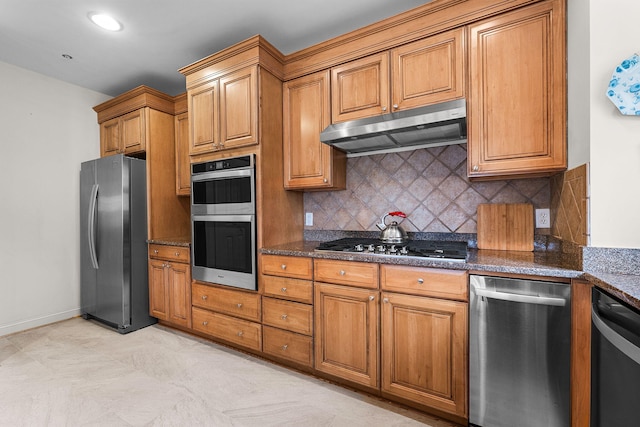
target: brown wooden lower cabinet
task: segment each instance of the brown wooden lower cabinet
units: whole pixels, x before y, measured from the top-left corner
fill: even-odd
[[[381,296],[382,302],[381,335],[382,361],[382,392],[426,406],[462,417],[468,417],[467,400],[467,346],[468,308],[466,303],[461,302],[383,292]]]
[[[378,347],[379,291],[322,283],[315,283],[315,340],[315,367],[318,371],[351,381],[361,385],[374,388],[378,387],[378,370],[379,360]]]
[[[191,327],[191,271],[188,248],[170,246],[150,245],[149,258],[149,304],[150,314],[159,319],[184,327]]]
[[[197,307],[192,307],[193,325],[193,329],[206,334],[237,345],[259,351],[262,347],[262,337],[261,324],[210,311],[201,309]]]
[[[263,351],[267,354],[292,361],[307,366],[312,366],[313,350],[313,339],[312,337],[268,326],[263,326]]]

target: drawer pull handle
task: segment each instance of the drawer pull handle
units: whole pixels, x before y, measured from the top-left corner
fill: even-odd
[[[421,278],[418,278],[417,281],[419,284],[423,284],[424,282],[425,281]]]
[[[286,266],[287,268],[286,264],[282,264],[281,267],[282,270],[286,270]]]
[[[477,165],[473,165],[472,171],[473,170],[475,172],[479,171],[479,166]]]
[[[207,300],[208,296],[206,295],[202,295],[202,300]]]
[[[237,336],[242,337],[244,335],[243,331],[239,331],[238,333],[237,331]]]
[[[202,322],[203,326],[207,326],[208,325],[208,321],[204,321]]]
[[[342,270],[339,272],[341,276],[343,276],[347,273],[343,270]]]
[[[175,256],[180,256],[180,253],[179,252],[175,252]]]
[[[284,345],[280,348],[284,351],[286,351],[288,347],[288,345],[286,344]]]
[[[242,303],[238,303],[236,304],[237,308],[242,308],[243,304]]]
[[[282,320],[286,320],[288,316],[287,314],[282,314],[281,317]]]
[[[375,299],[375,297],[373,296],[369,296],[369,300],[372,301],[376,300]]]
[[[286,287],[282,287],[281,290],[283,293],[286,293],[287,289]]]
[[[155,254],[158,254],[159,252],[156,248],[154,251]]]
[[[387,298],[383,298],[383,302],[385,303],[389,303],[389,299]]]

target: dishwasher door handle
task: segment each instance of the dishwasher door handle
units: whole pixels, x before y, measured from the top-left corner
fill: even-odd
[[[603,336],[614,346],[621,352],[633,360],[640,365],[640,348],[639,348],[615,331],[603,321],[592,306],[591,315],[592,313],[592,321],[594,325]]]
[[[492,299],[533,304],[555,306],[566,306],[566,300],[562,298],[536,296],[515,294],[493,291],[481,288],[474,288],[476,295]]]

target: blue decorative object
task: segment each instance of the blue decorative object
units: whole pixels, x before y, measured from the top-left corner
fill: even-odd
[[[622,114],[640,116],[640,56],[635,54],[621,62],[614,71],[607,90],[607,96],[614,104]]]

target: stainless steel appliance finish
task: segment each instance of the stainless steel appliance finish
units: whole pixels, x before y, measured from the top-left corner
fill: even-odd
[[[344,151],[351,156],[376,152],[392,152],[431,146],[466,143],[467,130],[466,119],[466,99],[458,99],[437,104],[361,119],[345,122],[330,125],[322,131],[320,137],[321,141]]]
[[[354,238],[344,238],[332,241],[324,242],[314,249],[316,252],[331,252],[368,255],[421,258],[427,258],[445,261],[455,261],[462,262],[466,260],[467,252],[467,242],[411,240],[401,244],[388,244],[378,239]]]
[[[570,425],[570,324],[571,318],[570,285],[560,283],[470,275],[470,324],[469,339],[470,365],[469,420],[472,425],[487,427],[565,427]]]
[[[255,159],[253,155],[222,159],[192,165],[191,209],[192,229],[192,277],[197,280],[251,290],[257,290],[256,253],[256,226]]]
[[[640,313],[596,288],[592,292],[592,359],[591,382],[591,427],[614,427],[639,425],[638,407],[640,392]]]
[[[93,318],[124,334],[157,322],[149,313],[147,257],[146,161],[118,155],[114,155],[82,163],[80,174],[81,313],[85,319]]]

